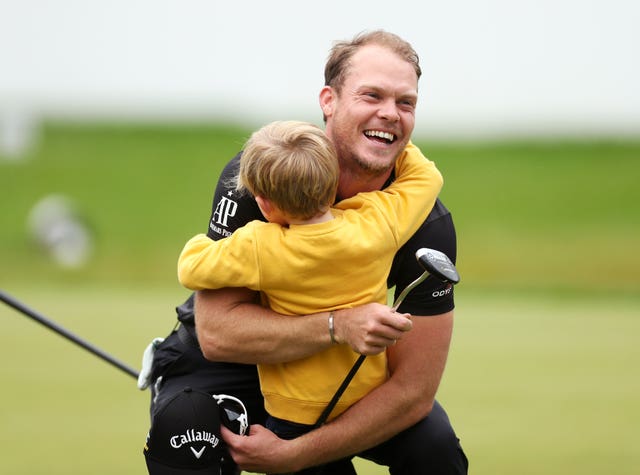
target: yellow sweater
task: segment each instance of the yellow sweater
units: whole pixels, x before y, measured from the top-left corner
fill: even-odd
[[[185,246],[178,261],[178,274],[181,284],[192,290],[239,287],[262,291],[267,304],[276,312],[288,315],[301,315],[352,307],[371,302],[386,303],[387,288],[386,279],[396,251],[408,240],[424,221],[434,205],[443,182],[435,164],[424,157],[418,148],[410,143],[396,163],[396,180],[385,190],[363,193],[337,203],[332,210],[335,219],[322,223],[284,227],[277,224],[253,221],[235,231],[230,237],[214,241],[203,234],[195,236]],[[314,423],[359,355],[343,343],[306,358],[286,363],[257,365],[267,411],[274,417],[304,424]],[[366,359],[330,416],[334,418],[387,379],[386,353]]]

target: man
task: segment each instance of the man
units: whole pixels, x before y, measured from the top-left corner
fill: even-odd
[[[188,304],[179,309],[179,319],[184,323],[158,350],[154,370],[156,407],[186,384],[237,396],[247,404],[254,423],[262,421],[261,402],[254,393],[258,387],[253,364],[289,362],[321,351],[332,345],[332,337],[363,354],[376,354],[387,349],[389,379],[331,422],[294,440],[282,440],[260,425],[252,425],[249,436],[237,436],[223,428],[222,434],[235,461],[244,470],[277,473],[296,471],[336,461],[326,473],[355,473],[348,459],[355,454],[390,467],[393,474],[425,474],[466,473],[468,463],[444,410],[434,399],[445,367],[453,325],[453,288],[428,279],[408,296],[398,311],[415,315],[410,322],[384,305],[371,304],[335,312],[333,332],[329,333],[327,312],[301,317],[278,316],[260,305],[256,294],[248,289],[228,289],[197,291],[195,299],[195,323],[200,349],[183,350],[177,339],[188,343],[191,314]],[[410,45],[394,35],[379,30],[335,45],[325,68],[325,85],[320,93],[320,105],[326,122],[326,132],[337,149],[340,166],[339,200],[387,186],[391,179],[395,161],[408,143],[414,127],[420,69],[417,56]],[[455,232],[450,214],[439,201],[425,223],[397,254],[387,282],[399,292],[422,272],[414,257],[415,250],[425,246],[443,251],[455,262],[456,252]],[[213,240],[225,236],[260,214],[255,204],[242,203],[235,196],[228,196],[224,178],[232,169],[223,171],[214,199],[209,235]],[[207,360],[218,363],[198,363],[195,351],[202,351]]]

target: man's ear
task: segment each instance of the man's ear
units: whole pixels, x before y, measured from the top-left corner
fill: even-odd
[[[333,112],[335,96],[335,93],[332,87],[328,86],[324,86],[321,90],[319,96],[319,103],[324,116],[327,117],[331,116]]]

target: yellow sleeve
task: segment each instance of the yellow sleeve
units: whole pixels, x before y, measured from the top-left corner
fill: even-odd
[[[395,172],[396,176],[395,181],[385,189],[378,191],[358,194],[354,197],[342,201],[335,206],[342,209],[358,209],[367,204],[378,209],[378,217],[386,221],[379,224],[389,226],[396,238],[398,246],[402,246],[417,230],[421,226],[433,207],[443,184],[443,178],[433,162],[427,159],[416,146],[410,142],[396,162]]]
[[[400,246],[404,244],[417,230],[423,224],[433,207],[443,185],[443,178],[433,161],[427,159],[418,148],[410,142],[396,164],[396,179],[385,191],[387,195],[394,196],[398,199],[387,204],[391,213],[391,217],[395,219],[395,228]]]
[[[433,207],[436,198],[441,190],[443,183],[443,178],[436,166],[434,162],[426,158],[418,148],[410,141],[404,152],[398,159],[395,166],[395,173],[396,177],[389,187],[382,191],[388,193],[395,193],[406,194],[407,190],[402,189],[406,187],[423,189],[424,193],[422,197],[422,201],[425,205]],[[420,204],[420,201],[412,203],[407,204]],[[415,192],[410,188],[409,193]]]
[[[244,287],[259,290],[259,273],[253,228],[250,223],[235,231],[233,235],[223,239],[215,241],[203,234],[196,235],[187,242],[179,256],[177,269],[179,282],[185,287],[192,290],[213,289],[229,287]]]

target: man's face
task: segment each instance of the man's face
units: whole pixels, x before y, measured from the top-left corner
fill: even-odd
[[[320,94],[320,104],[327,119],[326,131],[336,147],[341,166],[373,174],[380,174],[391,169],[396,159],[404,149],[409,140],[415,124],[415,109],[417,101],[417,76],[413,66],[388,49],[377,45],[367,45],[354,54],[342,88],[339,94],[334,88],[324,87]]]

